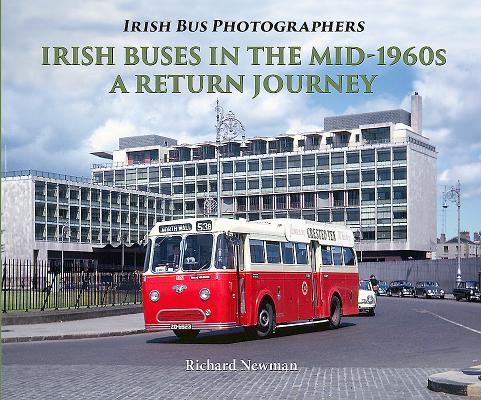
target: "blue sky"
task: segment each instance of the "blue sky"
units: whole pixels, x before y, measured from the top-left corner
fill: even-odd
[[[89,177],[91,163],[101,160],[88,155],[90,151],[115,149],[120,136],[154,133],[175,137],[181,142],[193,142],[213,138],[215,95],[107,94],[117,73],[127,76],[137,73],[225,73],[250,75],[256,73],[323,73],[327,69],[275,67],[253,67],[244,63],[235,68],[128,67],[46,67],[41,65],[41,47],[60,45],[138,46],[171,45],[199,46],[298,45],[304,48],[330,46],[358,46],[370,52],[382,46],[396,45],[402,48],[427,46],[447,49],[447,63],[443,67],[399,66],[378,68],[371,64],[357,68],[330,68],[328,73],[355,73],[378,74],[372,95],[338,95],[292,94],[262,95],[253,100],[250,86],[245,94],[220,95],[219,99],[226,109],[232,109],[246,126],[248,136],[322,129],[324,116],[397,108],[409,109],[411,92],[418,91],[423,97],[424,133],[438,149],[438,182],[440,195],[444,185],[450,186],[460,179],[462,184],[462,229],[481,231],[481,78],[480,74],[481,9],[475,1],[464,1],[462,8],[455,0],[442,2],[428,1],[299,1],[271,1],[191,2],[122,0],[97,2],[92,0],[54,1],[2,1],[2,140],[7,149],[7,170],[36,169]],[[361,33],[153,33],[122,33],[124,19],[153,20],[293,20],[297,21],[330,20],[365,20],[365,30]],[[456,214],[452,204],[447,210],[447,234],[453,236],[456,230]],[[441,196],[438,198],[438,232],[441,228]]]

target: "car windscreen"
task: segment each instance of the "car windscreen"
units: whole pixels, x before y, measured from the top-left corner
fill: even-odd
[[[369,283],[370,282],[365,281],[361,281],[359,285],[359,288],[363,290],[371,290]]]

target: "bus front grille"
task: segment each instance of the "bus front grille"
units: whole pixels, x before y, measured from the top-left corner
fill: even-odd
[[[157,320],[160,322],[176,322],[180,321],[184,322],[203,321],[205,320],[205,315],[203,311],[199,309],[168,309],[166,310],[160,310],[157,315]]]

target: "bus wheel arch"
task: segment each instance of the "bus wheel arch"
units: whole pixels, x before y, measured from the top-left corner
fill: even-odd
[[[258,304],[257,311],[255,330],[255,335],[259,338],[263,338],[269,336],[274,332],[275,328],[275,317],[276,315],[274,302],[271,296],[266,293],[261,299]]]
[[[330,298],[329,313],[329,325],[330,329],[336,329],[340,327],[342,316],[342,302],[340,294],[337,292],[333,292]]]

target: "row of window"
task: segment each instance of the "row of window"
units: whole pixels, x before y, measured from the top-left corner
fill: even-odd
[[[35,181],[35,199],[38,201],[45,201],[45,196],[47,201],[54,202],[78,204],[79,202],[110,206],[126,206],[155,209],[161,207],[162,199],[135,194],[96,189],[92,188],[78,187],[70,187],[66,185],[60,185],[48,183],[41,181]]]
[[[312,168],[329,169],[330,165],[335,167],[346,164],[363,164],[370,165],[376,162],[380,163],[392,161],[406,161],[406,148],[393,148],[391,154],[391,149],[377,150],[377,152],[373,149],[357,151],[337,152],[317,155],[313,154],[272,157],[249,160],[227,161],[222,161],[220,171],[224,174],[293,169],[298,168]],[[162,178],[179,178],[192,176],[217,175],[217,163],[212,163],[202,163],[161,167],[156,167],[101,171],[93,173],[94,181],[106,184],[117,182],[148,182],[155,182]]]
[[[277,177],[268,176],[259,178],[241,179],[222,179],[222,191],[229,192],[234,190],[238,191],[279,188],[280,189],[307,187],[312,188],[316,183],[314,174],[306,174],[301,179],[301,175],[293,175]],[[217,192],[217,182],[213,181],[209,182],[205,181],[195,183],[185,183],[173,184],[169,183],[160,185],[160,192],[167,195],[174,194],[195,194],[197,188],[197,193]],[[322,174],[318,174],[317,179],[317,185],[324,186],[329,186],[329,177]],[[345,183],[343,174],[336,178],[333,174],[332,185],[338,184],[342,185]],[[355,187],[359,181],[349,180],[348,183],[356,183]],[[367,180],[362,183],[373,182],[370,186],[374,185],[374,181]],[[380,183],[385,182],[389,184],[389,181],[379,180]],[[384,189],[388,193],[391,189],[388,187]],[[394,189],[398,191],[401,186]]]
[[[251,239],[249,242],[250,243],[251,263],[266,263],[278,264],[282,263],[287,264],[300,264],[304,265],[308,264],[307,245],[308,244],[302,243],[267,241]]]
[[[370,227],[362,226],[361,230],[362,236],[362,240],[376,240],[380,241],[385,240],[403,240],[407,239],[407,225],[395,225],[393,226],[386,226]]]
[[[148,232],[148,229],[132,230],[106,229],[72,226],[68,226],[69,230],[64,230],[64,236],[62,240],[62,226],[52,225],[48,225],[37,223],[35,225],[35,240],[44,240],[61,242],[104,243],[121,242],[122,239],[125,243],[134,243],[144,239]]]
[[[308,265],[308,247],[306,243],[283,242],[256,240],[252,239],[249,241],[250,245],[251,263],[283,264],[292,265]],[[355,265],[355,256],[352,248],[337,246],[331,246],[321,245],[322,265]]]
[[[321,245],[321,253],[322,263],[324,266],[331,265],[341,266],[342,265],[352,266],[355,265],[355,257],[353,249],[348,247],[331,246]]]

